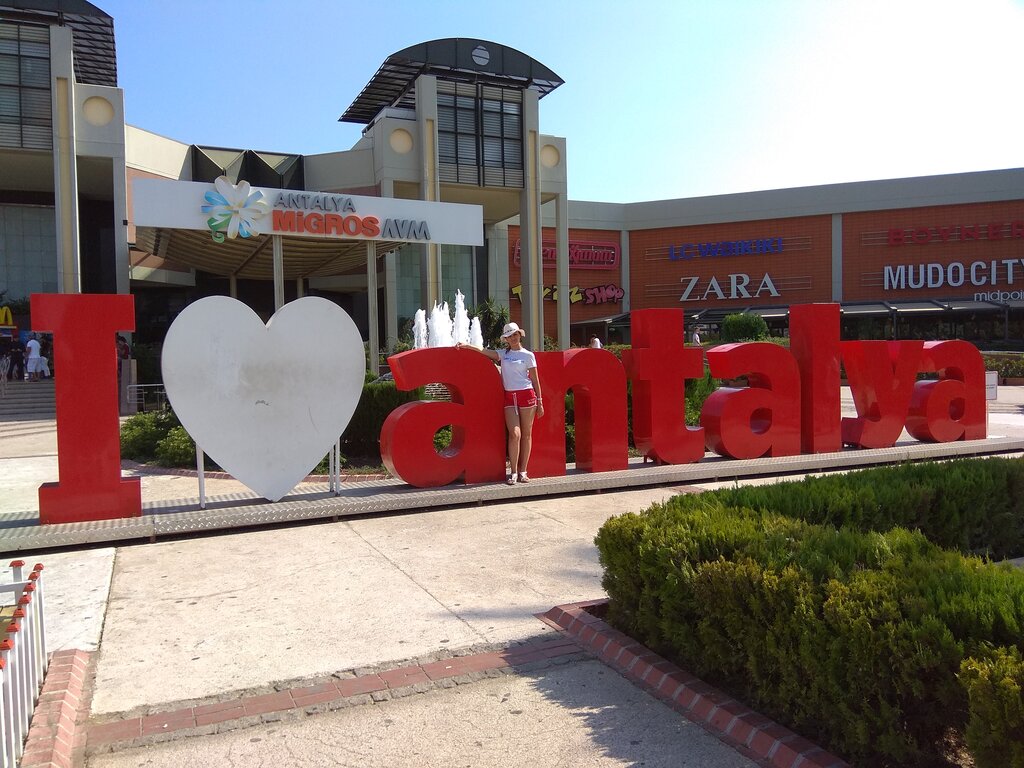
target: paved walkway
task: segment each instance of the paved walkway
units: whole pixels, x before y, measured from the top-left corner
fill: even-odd
[[[557,605],[602,597],[594,534],[608,516],[641,509],[692,487],[658,487],[577,497],[546,498],[252,531],[114,548],[79,549],[31,557],[45,564],[49,648],[92,651],[91,743],[88,766],[278,765],[421,766],[425,765],[752,766],[756,764],[571,644],[536,616]],[[39,482],[55,478],[53,423],[0,424],[0,497],[4,510],[31,502]],[[1024,388],[1002,388],[989,418],[993,434],[1024,437]],[[465,671],[359,693],[353,682],[403,669],[442,669],[465,659]],[[143,475],[143,500],[195,496],[195,478]],[[210,496],[240,491],[234,480],[207,481]],[[189,728],[166,720],[172,712],[189,712]],[[118,727],[140,730],[124,739],[111,736]],[[265,710],[285,693],[292,705]],[[198,715],[232,712],[219,721]],[[328,695],[319,703],[302,697]]]

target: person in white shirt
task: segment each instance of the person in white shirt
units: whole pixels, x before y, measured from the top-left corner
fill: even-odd
[[[455,345],[458,349],[474,349],[500,364],[503,387],[505,391],[504,414],[508,437],[508,452],[511,472],[505,481],[510,485],[530,482],[527,469],[532,447],[532,432],[534,420],[537,415],[543,416],[544,409],[534,353],[521,346],[526,333],[515,323],[507,323],[501,337],[508,348],[500,350],[481,349],[472,345],[460,342]]]
[[[599,338],[595,335],[591,336],[589,345],[591,349],[592,348],[601,349],[603,345]]]
[[[41,371],[40,343],[36,338],[36,333],[30,333],[29,340],[26,345],[26,353],[27,357],[26,368],[28,375],[29,381],[39,381],[39,375]]]
[[[692,340],[694,345],[700,346],[702,343],[701,335],[700,334],[699,329],[694,329]]]

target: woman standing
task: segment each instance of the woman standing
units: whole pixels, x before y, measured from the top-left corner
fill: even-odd
[[[532,445],[532,432],[535,415],[543,416],[544,410],[537,371],[537,366],[535,354],[521,346],[526,333],[515,323],[507,323],[501,337],[508,348],[499,350],[482,349],[461,342],[456,344],[456,348],[474,349],[500,364],[504,392],[504,415],[508,436],[508,451],[510,466],[510,473],[506,481],[510,486],[519,482],[526,483],[530,481],[527,471]]]

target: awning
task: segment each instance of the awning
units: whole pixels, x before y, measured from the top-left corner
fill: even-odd
[[[581,327],[595,325],[604,325],[607,327],[622,327],[630,325],[630,313],[626,312],[610,316],[586,320],[582,320],[571,323],[571,327]]]
[[[886,315],[890,314],[891,310],[888,304],[882,303],[866,303],[864,304],[845,304],[841,306],[841,314],[844,316],[859,316]]]
[[[946,308],[944,304],[934,301],[922,301],[914,302],[887,302],[892,309],[898,313],[944,312]]]
[[[956,300],[950,300],[945,302],[946,308],[953,311],[967,311],[971,312],[986,311],[996,311],[1004,309],[1003,305],[998,304],[993,302],[965,300],[960,301]]]
[[[226,239],[221,243],[213,242],[209,233],[195,230],[138,227],[136,231],[136,246],[140,249],[182,265],[220,276],[233,276],[242,279],[273,280],[273,251],[270,234],[247,238]],[[284,279],[289,280],[304,278],[334,276],[365,268],[367,257],[367,242],[373,242],[377,256],[400,247],[401,243],[392,241],[328,240],[282,236]]]
[[[744,312],[756,315],[766,319],[779,318],[786,318],[789,314],[789,306],[783,306],[781,307],[763,307],[749,308]]]

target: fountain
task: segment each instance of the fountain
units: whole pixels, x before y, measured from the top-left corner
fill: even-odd
[[[470,344],[481,349],[484,345],[479,317],[474,317],[471,322],[470,328],[469,339]]]
[[[419,349],[427,346],[427,332],[425,310],[419,308],[415,313],[414,317],[413,334],[414,348]]]
[[[454,346],[452,335],[452,320],[450,314],[449,306],[446,302],[439,306],[435,304],[430,313],[427,323],[428,334],[427,345],[429,348]]]
[[[420,309],[415,312],[413,331],[414,348],[418,349],[428,347],[453,347],[457,342],[468,343],[478,347],[483,347],[483,340],[479,318],[469,318],[465,305],[465,298],[461,291],[456,290],[454,321],[451,316],[449,306],[446,302],[440,306],[435,303],[427,319],[425,310]]]
[[[469,329],[470,323],[465,306],[464,296],[461,291],[456,290],[455,311],[453,325],[453,334],[454,342],[469,343]]]

